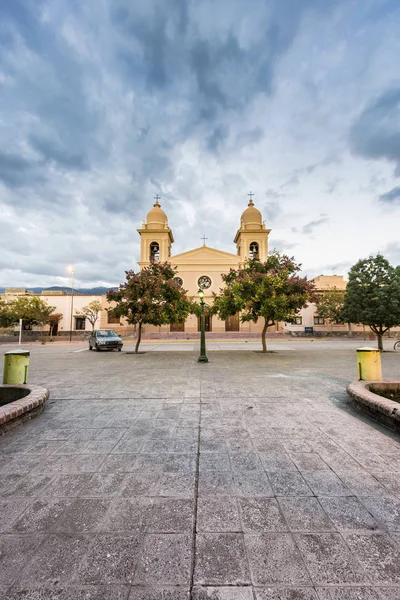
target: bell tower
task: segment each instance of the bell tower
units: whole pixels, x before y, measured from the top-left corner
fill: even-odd
[[[166,215],[159,203],[160,197],[156,194],[154,206],[147,215],[146,220],[142,222],[142,227],[137,230],[141,237],[141,244],[140,261],[137,262],[141,268],[147,266],[153,262],[164,262],[168,261],[171,254],[171,247],[174,240],[172,232],[168,225],[168,220]]]
[[[254,194],[251,192],[249,193],[250,199],[247,209],[242,213],[240,227],[237,232],[234,241],[237,247],[237,253],[242,264],[248,259],[257,258],[264,263],[268,259],[268,236],[271,230],[266,228],[262,218],[261,212],[255,208],[252,198]]]

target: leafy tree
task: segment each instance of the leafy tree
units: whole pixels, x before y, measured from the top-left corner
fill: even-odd
[[[92,326],[92,331],[94,330],[96,322],[98,318],[99,313],[101,312],[102,308],[101,302],[94,300],[87,305],[82,308],[77,314],[82,316],[88,320]]]
[[[126,317],[128,324],[135,324],[139,327],[135,353],[138,353],[142,332],[142,325],[149,324],[159,326],[164,324],[184,321],[187,317],[191,310],[191,305],[187,297],[186,292],[174,278],[176,274],[176,270],[166,263],[153,263],[136,273],[132,270],[126,272],[126,282],[120,285],[118,291],[110,290],[107,294],[107,301],[115,303],[111,310],[116,317]]]
[[[63,317],[63,313],[53,313],[49,315],[47,322],[48,323],[50,327],[49,332],[49,336],[53,336],[54,332],[56,326],[60,321]]]
[[[0,299],[0,327],[4,327],[6,328],[11,327],[16,324],[17,320],[10,310],[10,304],[7,304],[4,300]]]
[[[341,290],[335,287],[327,289],[316,295],[316,302],[318,310],[318,316],[337,324],[344,323],[345,321],[343,313],[343,309],[345,293],[345,290]]]
[[[223,274],[222,278],[226,285],[220,292],[218,296],[214,295],[213,313],[218,313],[221,319],[225,320],[228,316],[240,313],[241,322],[251,321],[256,322],[260,319],[265,320],[262,332],[262,344],[263,352],[267,352],[266,339],[266,330],[277,321],[294,321],[297,313],[307,302],[313,298],[313,284],[305,278],[299,277],[300,265],[296,264],[292,258],[274,251],[263,264],[257,259],[253,259],[246,262],[243,268],[233,269],[227,274]]]
[[[351,269],[349,273],[349,281],[346,291],[343,311],[345,320],[354,323],[361,323],[370,327],[377,337],[379,350],[383,351],[383,335],[387,330],[400,324],[400,267],[394,267],[380,254],[359,260]]]
[[[20,296],[12,301],[8,304],[10,312],[15,322],[17,322],[22,319],[25,328],[30,329],[35,325],[39,325],[47,323],[50,316],[56,308],[51,306],[37,296]]]

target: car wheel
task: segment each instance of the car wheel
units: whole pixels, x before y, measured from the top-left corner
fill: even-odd
[[[118,348],[118,352],[121,352],[122,348]]]
[[[92,347],[90,343],[89,344],[89,350],[92,351]]]
[[[100,350],[99,346],[96,344],[95,347],[96,351],[99,352]]]

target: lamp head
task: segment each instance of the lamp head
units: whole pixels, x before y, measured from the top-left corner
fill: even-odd
[[[204,292],[200,287],[198,291],[198,295],[201,301],[202,299],[203,301],[204,296]]]

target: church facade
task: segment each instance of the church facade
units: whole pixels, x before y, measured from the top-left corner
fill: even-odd
[[[223,286],[222,274],[228,273],[231,268],[237,268],[249,258],[258,258],[263,261],[267,260],[268,252],[268,237],[271,230],[266,228],[260,211],[255,207],[252,199],[241,216],[239,227],[233,240],[236,245],[236,254],[230,253],[213,248],[205,245],[174,255],[173,250],[174,237],[166,214],[162,209],[157,197],[154,205],[147,215],[146,219],[138,230],[141,240],[140,259],[138,263],[141,269],[147,266],[152,262],[168,262],[177,269],[177,278],[189,297],[198,298],[198,292],[199,288],[203,289],[205,303],[211,306],[213,299],[213,293],[218,293]],[[234,331],[249,332],[260,332],[263,324],[249,322],[241,323],[238,314],[224,321],[220,320],[217,315],[206,316],[206,330],[216,332]],[[177,323],[161,327],[145,326],[145,332],[160,332],[177,331],[194,332],[199,331],[200,326],[199,319],[194,315],[190,315],[185,323]]]

